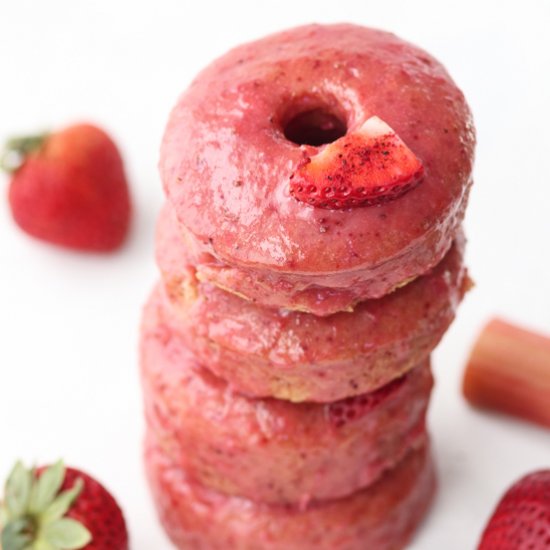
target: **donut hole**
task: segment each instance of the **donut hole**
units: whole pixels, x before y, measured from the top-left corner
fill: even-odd
[[[333,142],[345,135],[347,131],[347,125],[345,121],[328,109],[322,107],[306,110],[298,113],[291,117],[283,126],[283,131],[287,140],[299,145],[304,145],[319,146]]]

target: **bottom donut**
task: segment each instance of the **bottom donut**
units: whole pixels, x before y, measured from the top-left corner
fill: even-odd
[[[312,504],[305,509],[288,506],[259,504],[239,497],[223,495],[189,480],[184,471],[174,465],[155,443],[153,436],[149,433],[145,448],[145,461],[148,478],[160,519],[168,535],[179,550],[398,550],[405,547],[427,511],[435,491],[436,481],[434,464],[428,447],[413,451],[394,469],[388,472],[373,485],[348,497]]]

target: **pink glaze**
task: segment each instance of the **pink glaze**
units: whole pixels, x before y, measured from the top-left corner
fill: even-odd
[[[434,266],[450,247],[463,217],[470,186],[475,137],[471,117],[463,96],[442,66],[424,51],[388,33],[351,25],[312,25],[286,31],[234,49],[205,69],[185,92],[172,112],[162,144],[160,168],[164,186],[179,218],[202,256],[200,269],[204,278],[266,305],[310,311],[322,315],[349,309],[358,301],[381,296]],[[317,108],[334,114],[353,132],[374,114],[389,124],[422,162],[426,173],[421,185],[398,199],[380,206],[341,210],[318,209],[296,200],[289,195],[289,179],[301,162],[319,152],[323,146],[299,145],[285,138],[284,127],[295,114]]]
[[[344,496],[370,484],[387,469],[396,465],[411,448],[425,444],[425,416],[432,385],[429,363],[414,369],[405,376],[372,393],[328,404],[297,404],[275,399],[251,399],[233,392],[228,384],[200,366],[188,350],[183,339],[163,322],[163,307],[155,295],[145,311],[141,349],[143,386],[148,424],[164,451],[193,478],[205,485],[223,493],[239,495],[260,502],[284,502],[301,503]]]
[[[413,452],[392,471],[388,472],[374,485],[349,497],[317,504],[303,509],[286,506],[273,506],[258,504],[239,497],[229,497],[206,488],[190,480],[182,469],[171,462],[150,437],[146,447],[146,469],[160,519],[173,542],[179,550],[399,550],[404,548],[421,522],[432,500],[435,487],[435,473],[431,456],[425,448]]]
[[[162,271],[169,302],[164,312],[165,322],[184,339],[200,361],[219,376],[229,381],[239,392],[258,397],[272,396],[293,401],[328,402],[375,390],[424,361],[435,347],[452,321],[469,282],[463,263],[464,239],[461,235],[442,262],[428,273],[388,296],[359,304],[353,313],[343,312],[325,317],[258,306],[196,279],[196,270],[186,260],[187,251],[171,209],[166,206],[159,220],[157,235],[157,260]]]

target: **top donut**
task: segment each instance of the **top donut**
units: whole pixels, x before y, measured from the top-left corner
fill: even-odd
[[[470,112],[463,96],[441,64],[425,52],[389,33],[342,23],[328,26],[312,25],[289,30],[234,49],[207,67],[181,96],[170,117],[162,144],[160,168],[165,190],[192,248],[201,252],[194,261],[208,263],[211,281],[259,302],[324,314],[340,309],[349,309],[359,300],[379,297],[430,269],[445,255],[462,221],[470,186],[475,138]],[[389,129],[410,158],[380,149],[384,163],[376,165],[371,137],[362,142],[367,128]],[[394,188],[400,192],[379,201],[375,194],[390,187],[412,158],[416,164],[413,184]],[[364,193],[362,178],[376,182],[374,201],[335,200],[357,190]],[[357,142],[374,160],[366,168],[342,173],[341,166],[357,166]],[[337,173],[339,188],[326,186]],[[262,280],[262,292],[249,281]],[[334,300],[334,294],[342,291],[345,300]]]

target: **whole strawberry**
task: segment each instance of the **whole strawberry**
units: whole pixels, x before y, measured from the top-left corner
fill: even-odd
[[[124,240],[128,230],[131,211],[129,191],[121,157],[116,145],[104,131],[90,124],[78,124],[50,134],[9,140],[3,158],[3,167],[12,173],[9,194],[9,199],[14,219],[23,230],[36,237],[62,246],[91,251],[110,251],[120,246]]]
[[[508,490],[498,505],[487,525],[481,539],[478,550],[550,550],[550,469],[530,474],[521,479]]]
[[[17,463],[10,475],[5,487],[5,497],[0,513],[0,547],[4,550],[128,550],[128,535],[122,512],[114,499],[103,486],[89,476],[77,470],[64,467],[61,461],[52,466],[37,470],[25,468],[21,463]]]

